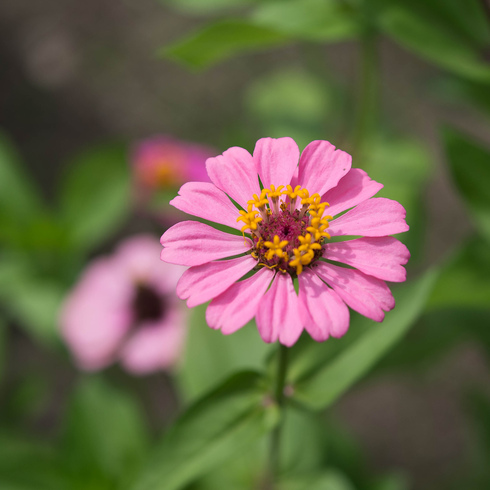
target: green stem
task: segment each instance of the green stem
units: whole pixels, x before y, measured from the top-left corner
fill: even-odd
[[[278,364],[276,384],[274,398],[280,413],[280,420],[278,424],[271,434],[271,441],[269,459],[269,470],[271,482],[271,488],[274,488],[274,484],[277,480],[280,468],[280,445],[282,429],[284,418],[284,404],[285,400],[284,395],[284,390],[286,378],[288,357],[288,348],[281,344],[279,344],[278,353]]]
[[[488,0],[481,0],[481,3],[484,11],[487,17],[487,20],[490,21],[490,1]]]
[[[371,137],[376,124],[379,105],[378,88],[378,65],[376,32],[370,26],[366,26],[361,41],[361,66],[359,96],[359,106],[353,140],[353,154],[359,162],[364,156],[366,142]]]

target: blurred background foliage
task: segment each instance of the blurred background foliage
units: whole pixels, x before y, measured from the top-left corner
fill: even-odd
[[[281,490],[381,490],[490,488],[490,371],[490,6],[486,0],[180,0],[131,2],[48,2],[41,7],[26,1],[7,0],[0,7],[0,130],[0,488],[9,490],[78,489],[258,489],[265,453],[264,435],[277,423],[276,407],[260,404],[270,385],[275,354],[260,340],[253,324],[227,338],[205,326],[203,306],[193,310],[185,356],[176,372],[133,379],[115,366],[95,376],[77,372],[60,338],[58,308],[89,259],[112,250],[119,239],[141,230],[161,234],[165,228],[134,202],[129,151],[135,140],[156,133],[171,134],[223,150],[233,145],[252,149],[257,138],[292,136],[302,149],[312,139],[327,139],[354,155],[354,164],[385,185],[379,195],[400,201],[407,210],[410,232],[401,237],[412,251],[407,284],[394,288],[398,306],[380,326],[355,314],[346,337],[317,344],[303,337],[294,353],[288,379],[295,392],[287,414]],[[191,407],[166,431],[186,403]]]

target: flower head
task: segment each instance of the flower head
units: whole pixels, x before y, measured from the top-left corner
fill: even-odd
[[[79,366],[86,370],[99,370],[120,359],[126,369],[136,375],[171,367],[180,358],[186,334],[186,314],[185,307],[175,294],[175,286],[183,268],[168,265],[158,260],[160,245],[153,237],[143,235],[130,238],[122,242],[112,256],[96,259],[86,268],[78,282],[65,301],[60,318],[62,333]]]
[[[166,136],[157,136],[142,141],[135,147],[132,157],[132,164],[135,180],[138,187],[147,190],[175,188],[190,180],[197,181],[209,181],[205,167],[205,160],[213,154],[209,148],[199,145],[179,141]]]
[[[403,266],[409,259],[408,248],[390,235],[407,231],[404,208],[396,201],[372,197],[383,187],[361,170],[351,168],[351,156],[326,141],[312,141],[301,154],[292,138],[264,138],[257,142],[253,155],[238,147],[230,148],[221,155],[207,160],[206,164],[211,183],[185,183],[171,204],[182,211],[239,231],[243,236],[218,230],[204,223],[187,221],[175,225],[162,235],[162,260],[190,267],[178,282],[177,293],[191,307],[212,300],[206,311],[207,324],[227,334],[234,332],[255,317],[260,334],[266,342],[278,341],[288,346],[295,343],[304,328],[317,342],[342,335],[348,330],[349,314],[347,306],[376,321],[383,321],[384,312],[394,308],[394,299],[385,281],[402,282],[407,277]],[[231,200],[243,208],[239,211]]]

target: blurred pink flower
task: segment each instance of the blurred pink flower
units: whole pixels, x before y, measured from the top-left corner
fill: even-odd
[[[207,160],[207,170],[212,183],[192,182],[183,185],[171,204],[181,211],[241,231],[244,235],[226,233],[200,222],[186,221],[176,224],[163,234],[161,259],[167,262],[189,267],[178,282],[176,293],[192,307],[212,300],[206,311],[207,324],[225,334],[233,333],[255,317],[263,341],[294,345],[304,328],[317,342],[344,335],[349,325],[348,306],[374,321],[382,321],[385,313],[395,307],[394,299],[385,281],[400,282],[407,278],[404,267],[410,255],[405,245],[389,235],[408,231],[404,209],[397,201],[373,197],[383,186],[369,178],[363,170],[351,168],[351,156],[326,141],[312,141],[301,154],[292,138],[264,138],[257,142],[253,155],[238,147],[230,148],[221,155]],[[243,208],[239,211],[229,197]],[[348,239],[351,235],[363,238]]]
[[[134,149],[131,160],[136,184],[138,188],[151,190],[175,188],[190,180],[195,181],[209,181],[205,167],[205,160],[215,154],[211,149],[201,145],[179,141],[167,136],[155,136],[139,143]]]
[[[175,296],[175,285],[184,268],[164,264],[159,260],[160,246],[155,238],[143,234],[128,239],[121,243],[113,255],[95,260],[86,269],[63,305],[60,320],[63,335],[80,368],[87,370],[99,370],[119,360],[127,370],[135,374],[143,374],[173,366],[181,356],[186,336],[186,306]]]

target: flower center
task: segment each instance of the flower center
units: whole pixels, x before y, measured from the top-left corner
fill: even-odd
[[[136,323],[143,321],[152,321],[160,319],[163,316],[165,309],[164,299],[152,288],[144,284],[137,284],[135,294],[133,300],[133,308],[134,318]]]
[[[253,245],[252,256],[257,259],[258,265],[270,268],[276,268],[283,273],[288,273],[293,276],[301,274],[304,266],[311,266],[322,254],[322,244],[325,238],[331,238],[325,230],[329,227],[328,220],[333,218],[324,214],[326,208],[329,204],[321,201],[321,197],[317,194],[310,195],[307,189],[297,186],[293,189],[291,185],[276,187],[272,184],[270,189],[263,189],[260,196],[254,195],[252,200],[248,201],[247,212],[240,210],[240,216],[236,221],[243,221],[242,233],[248,230],[252,234]]]

